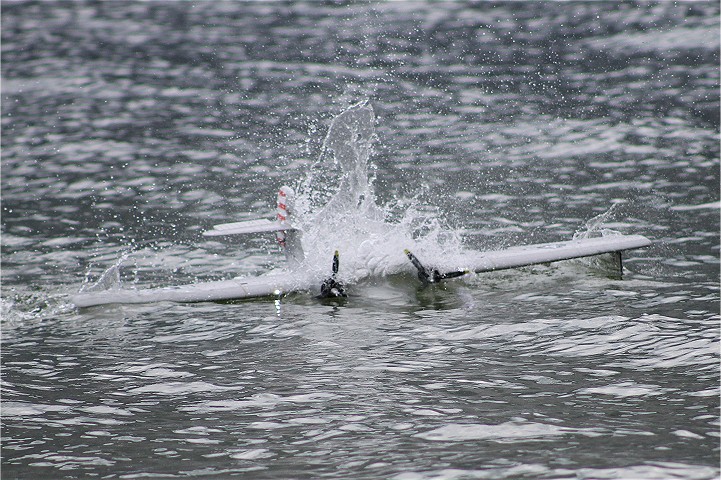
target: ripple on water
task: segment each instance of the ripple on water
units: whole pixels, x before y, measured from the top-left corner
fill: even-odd
[[[592,429],[581,429],[541,423],[527,422],[509,422],[497,425],[475,424],[449,424],[427,432],[417,434],[416,437],[434,441],[451,441],[456,442],[480,440],[494,441],[504,443],[511,443],[533,441],[542,441],[551,437],[567,435],[601,436],[599,432]]]
[[[528,322],[486,325],[452,327],[446,329],[435,326],[422,327],[417,330],[424,338],[478,345],[477,341],[481,341],[491,349],[495,343],[504,348],[513,348],[523,356],[542,355],[555,355],[573,357],[602,357],[609,361],[607,365],[637,368],[659,368],[692,367],[706,371],[716,364],[720,339],[708,335],[704,326],[681,319],[655,314],[635,318],[620,316],[605,316],[582,319],[534,319]],[[714,322],[712,317],[707,323]]]
[[[203,401],[181,407],[182,411],[197,413],[209,413],[221,411],[229,411],[260,408],[263,409],[272,409],[280,405],[297,405],[321,403],[338,398],[336,394],[322,393],[299,394],[285,396],[267,393],[253,395],[246,399],[240,400]]]

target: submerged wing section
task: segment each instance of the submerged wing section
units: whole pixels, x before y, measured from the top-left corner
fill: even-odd
[[[179,286],[139,290],[126,289],[110,290],[95,292],[79,293],[71,298],[72,303],[81,308],[109,304],[136,304],[169,301],[174,302],[197,302],[242,299],[275,295],[306,289],[312,286],[308,280],[289,273],[208,282]]]
[[[571,259],[641,248],[651,245],[651,240],[641,235],[616,235],[604,237],[591,238],[515,247],[498,251],[480,252],[470,257],[467,265],[469,270],[479,273]]]

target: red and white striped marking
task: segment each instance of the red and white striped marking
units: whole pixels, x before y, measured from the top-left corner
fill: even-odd
[[[294,195],[294,191],[289,186],[284,186],[279,189],[277,200],[277,221],[281,224],[287,224],[290,214],[288,206]],[[278,231],[276,234],[277,241],[282,247],[286,246],[286,231]]]

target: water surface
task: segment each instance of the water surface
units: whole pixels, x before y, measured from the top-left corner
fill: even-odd
[[[351,478],[718,478],[719,468],[719,6],[713,2],[659,3],[379,3],[336,5],[312,3],[16,2],[2,4],[2,478],[148,477]],[[211,225],[273,212],[276,188],[284,182],[298,187],[322,156],[322,143],[334,117],[361,100],[375,110],[375,141],[369,155],[369,200],[382,208],[385,224],[400,225],[422,245],[427,263],[443,263],[450,248],[482,249],[566,239],[592,228],[647,235],[655,245],[628,254],[623,281],[584,261],[475,276],[437,288],[422,289],[412,276],[376,277],[354,286],[346,303],[320,302],[306,294],[231,304],[156,304],[75,310],[68,297],[118,263],[122,285],[139,288],[258,274],[284,261],[271,236],[217,241],[199,235]],[[349,237],[342,249],[362,254],[361,239]]]

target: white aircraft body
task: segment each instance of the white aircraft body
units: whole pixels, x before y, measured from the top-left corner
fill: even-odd
[[[369,104],[361,103],[350,108],[334,119],[324,143],[321,158],[330,151],[334,160],[320,169],[323,175],[338,174],[336,193],[332,197],[313,196],[311,173],[306,181],[302,208],[304,215],[296,215],[297,198],[292,188],[283,185],[278,192],[276,218],[220,224],[205,232],[205,237],[221,237],[274,232],[288,260],[288,267],[258,276],[151,289],[110,289],[82,291],[70,299],[78,308],[107,304],[130,304],[169,301],[176,302],[220,301],[284,295],[291,292],[306,291],[324,297],[346,297],[346,285],[370,277],[415,271],[421,284],[431,284],[466,275],[605,254],[611,254],[620,275],[622,271],[621,254],[625,251],[649,246],[651,242],[642,235],[613,235],[515,247],[497,251],[467,252],[453,256],[440,247],[441,265],[426,267],[408,247],[427,255],[427,249],[398,225],[385,223],[382,209],[376,205],[368,176],[367,164],[374,135],[374,114]],[[323,266],[334,250],[330,275]],[[340,272],[338,248],[343,254],[345,270]],[[316,199],[319,209],[309,216],[310,204]],[[321,192],[329,191],[328,185],[322,185]],[[303,250],[304,236],[308,253]]]
[[[229,300],[276,296],[298,291],[311,291],[323,297],[345,297],[345,288],[335,277],[339,268],[339,253],[335,252],[331,277],[303,271],[299,269],[274,272],[258,276],[169,287],[137,290],[131,289],[115,289],[92,292],[82,292],[72,297],[72,302],[78,307],[88,307],[106,304],[133,304],[168,301],[175,302],[196,302]],[[408,265],[414,265],[421,283],[430,284],[471,273],[480,273],[612,253],[619,269],[622,273],[621,252],[650,246],[650,240],[640,235],[612,235],[599,237],[513,247],[502,250],[468,253],[464,267],[443,274],[434,268],[425,267],[408,249],[403,252],[408,258]],[[275,232],[278,240],[290,261],[299,264],[304,259],[300,239],[300,232],[291,225],[288,205],[292,201],[293,189],[284,186],[280,190],[278,198],[278,212],[276,221],[264,219],[216,225],[203,236],[221,236]]]

